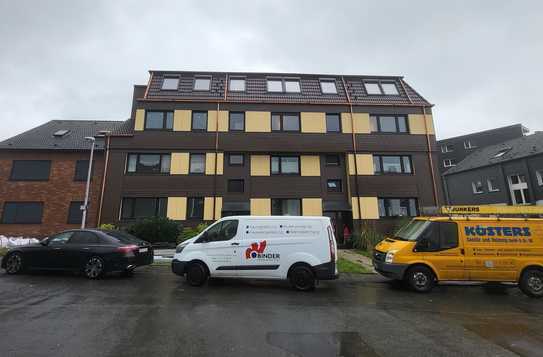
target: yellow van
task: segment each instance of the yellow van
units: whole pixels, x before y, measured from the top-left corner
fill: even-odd
[[[522,291],[529,296],[538,298],[543,296],[543,218],[527,218],[533,216],[543,217],[543,207],[533,206],[447,206],[442,208],[443,216],[429,217],[417,217],[401,229],[392,237],[388,237],[376,245],[373,254],[373,264],[377,272],[386,277],[404,281],[417,292],[429,292],[438,281],[468,281],[517,282]]]

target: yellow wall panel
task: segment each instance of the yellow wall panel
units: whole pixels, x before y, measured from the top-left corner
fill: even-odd
[[[379,219],[378,197],[360,197],[361,215],[361,219]]]
[[[345,113],[341,113],[341,120],[342,132],[345,133],[352,133],[352,129],[350,113],[347,113],[343,112]]]
[[[171,161],[170,174],[174,175],[175,174],[188,174],[189,172],[189,153],[172,153],[171,156]]]
[[[268,155],[251,155],[250,166],[251,164],[250,173],[251,171],[251,176],[270,176],[270,156]]]
[[[221,132],[227,132],[228,130],[228,111],[219,111],[218,122],[219,128],[218,126],[218,131]],[[208,111],[208,125],[207,130],[209,131],[213,131],[213,133],[216,129],[217,121],[217,111],[213,110],[212,111]]]
[[[426,134],[427,130],[429,134],[434,135],[435,132],[432,115],[428,114],[426,116],[426,124],[424,119],[424,115],[420,114],[411,114],[408,116],[409,128],[411,134]]]
[[[369,133],[371,132],[370,128],[369,113],[353,113],[353,118],[354,122],[355,132],[360,134],[365,133]],[[341,113],[341,117],[342,133],[352,133],[351,113]]]
[[[355,168],[354,154],[347,154],[347,158],[349,173],[349,175],[355,175]]]
[[[187,197],[168,197],[167,206],[167,218],[174,220],[186,220]]]
[[[205,174],[208,175],[214,175],[215,171],[215,153],[206,153],[206,161]],[[217,172],[218,176],[223,174],[223,162],[224,154],[222,153],[218,153]]]
[[[222,197],[216,197],[215,200],[215,220],[217,220],[221,218],[222,214],[222,205],[223,201]]]
[[[203,220],[213,220],[214,204],[214,202],[213,197],[205,197],[204,200],[204,209]]]
[[[326,133],[326,120],[325,113],[319,112],[301,112],[301,132],[308,133]]]
[[[360,219],[359,210],[358,202],[359,204],[359,202],[357,197],[353,197],[351,198],[352,212],[352,218],[355,219]]]
[[[320,198],[303,198],[302,201],[302,212],[304,216],[322,216],[322,199]]]
[[[252,198],[250,201],[250,209],[251,215],[258,215],[262,216],[271,215],[271,199],[267,198]]]
[[[176,131],[191,131],[191,110],[175,110],[174,113],[174,121],[173,130]]]
[[[301,161],[301,176],[319,176],[321,175],[320,168],[320,157],[317,155],[303,155],[300,157]]]
[[[134,130],[137,131],[142,131],[144,130],[145,114],[145,110],[143,109],[137,109],[136,112],[135,117]]]
[[[357,169],[358,175],[374,175],[373,158],[373,154],[356,154],[356,165],[355,167],[354,154],[348,154],[347,156],[349,168],[349,174],[354,176],[355,172],[355,168]]]
[[[251,111],[247,111],[245,115],[245,132],[271,132],[271,112]]]

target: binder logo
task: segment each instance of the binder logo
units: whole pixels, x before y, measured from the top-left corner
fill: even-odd
[[[247,260],[248,259],[253,258],[257,258],[260,256],[259,255],[263,254],[266,247],[266,242],[265,240],[258,243],[252,243],[250,247],[246,249],[245,255]]]

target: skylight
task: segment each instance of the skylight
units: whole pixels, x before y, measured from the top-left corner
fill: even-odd
[[[494,158],[498,158],[501,157],[511,150],[511,148],[509,147],[505,148],[504,148],[498,151],[494,156]]]
[[[179,79],[178,77],[165,77],[163,80],[161,89],[164,90],[176,90],[178,89]]]
[[[62,137],[69,133],[70,131],[71,130],[62,129],[57,131],[52,134],[56,137]]]

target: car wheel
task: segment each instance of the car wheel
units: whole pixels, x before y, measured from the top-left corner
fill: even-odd
[[[519,282],[519,287],[523,293],[530,297],[539,298],[543,297],[543,270],[535,268],[527,268],[523,273]]]
[[[97,279],[101,277],[103,275],[104,271],[104,263],[102,259],[98,257],[91,257],[86,263],[84,269],[84,273],[87,278],[92,279]]]
[[[428,268],[424,266],[416,266],[409,269],[407,273],[406,279],[408,284],[414,291],[423,293],[430,292],[434,286],[435,282],[435,277],[432,271]]]
[[[291,271],[289,277],[290,282],[293,287],[298,290],[303,291],[309,291],[315,289],[315,277],[313,271],[307,266],[300,265],[294,267]]]
[[[21,254],[16,252],[11,254],[6,258],[6,272],[9,274],[17,274],[23,271],[23,259]]]
[[[200,286],[204,284],[208,277],[207,271],[205,267],[202,263],[198,262],[193,262],[188,266],[186,276],[187,282],[192,286]]]

